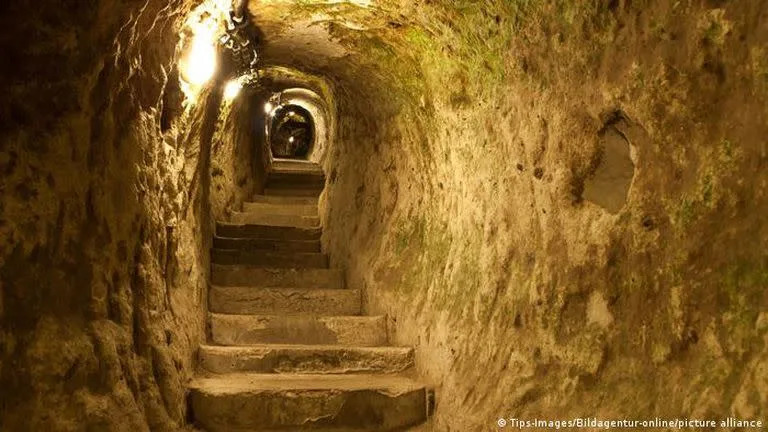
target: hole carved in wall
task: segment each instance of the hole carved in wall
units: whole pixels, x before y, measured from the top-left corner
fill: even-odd
[[[622,112],[618,111],[611,114],[598,134],[599,145],[589,174],[584,181],[581,197],[605,209],[610,213],[614,214],[620,211],[626,203],[629,191],[635,172],[635,168],[632,145],[623,131],[629,127],[630,121]]]

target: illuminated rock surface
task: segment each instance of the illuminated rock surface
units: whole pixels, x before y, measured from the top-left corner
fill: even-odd
[[[278,286],[331,289],[340,285],[361,291],[363,313],[377,321],[355,333],[317,318],[304,322],[327,346],[354,336],[379,346],[383,327],[391,345],[413,347],[416,390],[435,387],[436,405],[430,426],[436,431],[492,431],[499,416],[550,418],[589,416],[616,418],[690,417],[768,419],[768,143],[768,4],[765,0],[629,2],[479,1],[251,2],[249,8],[265,39],[261,51],[264,86],[310,87],[330,105],[327,148],[316,156],[328,178],[317,213],[323,231],[242,223],[215,225],[261,199],[270,159],[254,138],[254,120],[264,109],[244,90],[229,106],[221,102],[226,66],[185,112],[177,71],[179,34],[193,2],[102,0],[66,3],[42,0],[4,2],[0,12],[3,92],[0,121],[0,431],[174,431],[189,428],[188,386],[196,372],[197,348],[213,341],[206,331],[209,285],[242,285],[261,277]],[[210,248],[238,249],[244,242],[251,248],[328,254],[328,269],[270,271],[210,264]],[[278,343],[280,333],[224,333],[231,340]],[[389,410],[404,399],[375,396]],[[333,406],[302,399],[321,415]],[[257,232],[274,234],[256,241],[238,239]],[[334,406],[351,399],[347,382]],[[214,391],[192,398],[198,408]],[[271,203],[312,202],[300,196]],[[305,194],[318,192],[311,180]]]

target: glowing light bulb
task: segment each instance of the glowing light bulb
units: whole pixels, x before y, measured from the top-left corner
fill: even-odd
[[[230,80],[226,85],[224,91],[224,96],[225,100],[230,101],[234,100],[240,92],[242,88],[242,84],[237,80]]]
[[[289,137],[288,141],[291,143],[295,142],[294,141],[294,137],[292,136],[290,137]]]
[[[207,82],[214,75],[216,68],[216,50],[213,41],[213,33],[206,31],[201,31],[194,36],[190,49],[189,55],[187,60],[185,74],[190,83],[194,85],[201,85]]]
[[[265,112],[266,114],[270,114],[272,111],[274,107],[272,103],[268,102],[264,105]]]

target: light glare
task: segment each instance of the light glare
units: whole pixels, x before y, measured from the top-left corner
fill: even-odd
[[[264,106],[265,112],[266,114],[270,114],[272,111],[274,107],[271,102],[267,102]]]
[[[237,80],[232,80],[227,83],[224,90],[224,96],[225,100],[230,101],[234,100],[239,94],[242,88],[242,84]]]
[[[181,89],[185,96],[183,104],[188,108],[195,104],[204,85],[212,79],[216,73],[218,60],[217,55],[218,36],[221,34],[231,8],[231,0],[203,0],[186,16],[184,28],[180,34],[178,49],[181,53],[179,65],[179,78]]]
[[[185,74],[191,84],[199,86],[207,82],[214,75],[216,68],[216,50],[213,41],[213,35],[206,31],[201,31],[194,36],[186,66]]]

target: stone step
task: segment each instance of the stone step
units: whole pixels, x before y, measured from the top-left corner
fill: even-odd
[[[272,187],[268,187],[263,191],[267,195],[273,196],[292,197],[303,197],[307,198],[311,197],[315,198],[319,197],[322,192],[322,187],[314,188],[288,188]]]
[[[290,189],[294,188],[317,189],[323,189],[325,182],[325,174],[321,171],[315,172],[288,170],[273,170],[267,174],[265,185],[266,188],[273,188]]]
[[[268,225],[250,224],[241,224],[222,222],[216,222],[216,235],[223,237],[256,238],[264,239],[285,240],[298,240],[302,241],[319,240],[322,234],[322,229],[319,227],[312,228],[302,227],[285,227]]]
[[[203,345],[200,349],[200,361],[203,369],[215,373],[251,372],[266,373],[305,373],[328,374],[359,373],[388,373],[392,374],[402,372],[412,367],[414,363],[414,350],[408,347],[350,347],[327,345],[261,345],[244,347]]]
[[[296,240],[281,240],[242,238],[214,237],[213,242],[213,247],[220,249],[262,250],[286,252],[321,252],[321,242],[318,240],[302,241]]]
[[[312,216],[313,217],[318,217],[318,212],[317,203],[315,202],[307,204],[295,203],[256,202],[243,202],[243,213],[254,213],[276,215]]]
[[[270,170],[275,171],[286,171],[315,172],[323,173],[322,167],[318,164],[314,162],[303,160],[280,158],[275,158],[272,162]]]
[[[273,164],[268,173],[268,179],[277,180],[294,181],[311,182],[324,181],[325,177],[325,173],[323,171],[318,165],[302,167],[302,166],[275,165]]]
[[[268,172],[268,178],[275,180],[279,180],[277,179],[292,181],[297,180],[314,182],[324,180],[325,175],[321,168],[317,165],[308,168],[304,167],[300,167],[277,165],[273,165]]]
[[[427,417],[427,389],[423,385],[405,377],[386,375],[318,375],[296,374],[243,374],[220,375],[196,379],[191,384],[191,410],[197,425],[209,432],[281,431],[387,431],[398,430],[424,422]]]
[[[326,316],[341,315],[359,315],[361,311],[361,299],[359,290],[335,289],[262,288],[225,286],[213,286],[209,291],[209,310],[216,313],[235,314],[297,314],[301,313]]]
[[[317,207],[318,201],[316,197],[297,197],[287,196],[265,195],[256,195],[252,197],[252,203],[262,204],[283,205],[301,205]]]
[[[221,345],[254,345],[274,343],[281,344],[311,344],[357,346],[381,346],[387,344],[386,322],[384,316],[344,316],[326,317],[306,315],[233,315],[212,313],[210,318],[212,341]]]
[[[240,224],[263,225],[283,227],[299,227],[310,228],[320,226],[320,221],[318,216],[309,216],[285,214],[273,214],[255,211],[257,212],[247,211],[249,212],[234,212],[231,217],[231,223]]]
[[[267,288],[305,288],[328,289],[343,289],[343,279],[341,269],[319,269],[271,268],[263,268],[252,266],[211,264],[211,280],[212,284],[223,286],[249,286]]]
[[[258,250],[226,249],[219,249],[215,248],[211,250],[211,263],[221,264],[247,265],[274,268],[328,268],[329,263],[327,254],[321,253],[285,252],[277,252]]]

